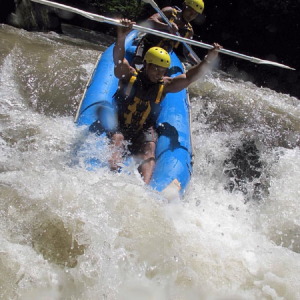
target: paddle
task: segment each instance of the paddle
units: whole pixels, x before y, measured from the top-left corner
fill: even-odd
[[[160,9],[156,3],[152,0],[142,0],[146,3],[150,4],[160,15],[163,19],[168,25],[171,29],[172,25],[171,22],[169,20],[165,15]],[[187,49],[195,58],[198,63],[202,61],[200,59],[197,55],[189,45],[184,42],[183,43],[183,44]],[[176,36],[180,36],[179,32],[176,32]]]
[[[78,14],[95,21],[99,22],[103,22],[114,25],[119,26],[123,26],[120,21],[91,13],[83,11],[79,9],[65,5],[53,2],[46,0],[31,0],[31,1],[42,4],[69,11]],[[207,49],[212,49],[214,46],[207,44],[189,39],[159,31],[137,25],[133,25],[133,29],[146,33],[148,33],[182,42],[199,47]],[[287,69],[294,70],[295,69],[285,65],[278,63],[270,61],[244,55],[239,53],[224,49],[220,49],[219,52],[225,54],[246,60],[247,60],[253,63],[260,64],[267,64]]]

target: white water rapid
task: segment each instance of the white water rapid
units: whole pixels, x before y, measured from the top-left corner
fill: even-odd
[[[299,144],[300,122],[300,105],[298,99],[233,78],[216,71],[190,87],[193,137],[195,156],[194,173],[187,192],[181,201],[168,203],[161,195],[145,187],[137,172],[116,174],[104,168],[91,172],[72,164],[72,149],[85,130],[76,126],[73,120],[84,88],[99,54],[109,44],[104,38],[101,45],[53,33],[32,33],[1,24],[0,34],[0,211],[0,299],[23,300],[242,300],[300,300],[300,153]],[[236,181],[232,158],[236,150],[247,146],[248,142],[258,151],[259,171],[256,176],[246,177],[240,182]]]

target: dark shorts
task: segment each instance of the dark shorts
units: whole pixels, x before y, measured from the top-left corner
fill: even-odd
[[[117,130],[112,132],[108,132],[107,135],[111,139],[114,134],[119,133],[123,134],[124,138],[126,142],[126,147],[131,153],[132,154],[137,154],[143,152],[143,147],[145,143],[154,142],[156,145],[158,138],[158,134],[155,128],[151,127],[148,128],[143,130],[137,134],[135,135],[125,130]]]
[[[123,134],[124,138],[128,143],[127,147],[130,152],[134,154],[141,152],[143,150],[143,146],[144,144],[150,142],[154,142],[156,145],[158,138],[158,134],[156,130],[153,126],[143,129],[139,132],[136,135],[136,131],[132,132],[131,130],[121,129],[117,127],[115,129],[111,130],[106,130],[103,126],[99,121],[95,121],[90,127],[89,130],[94,133],[98,135],[100,135],[104,132],[106,132],[108,138],[110,139],[112,138],[114,134],[119,133]]]
[[[132,153],[135,154],[139,153],[143,151],[143,146],[144,144],[149,142],[153,142],[156,144],[158,139],[158,135],[155,129],[156,128],[150,127],[149,128],[141,131],[140,133],[133,137],[131,137],[124,135],[126,140],[127,140],[130,142],[128,146],[128,150]]]

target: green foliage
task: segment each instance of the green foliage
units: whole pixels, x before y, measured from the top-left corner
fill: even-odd
[[[106,1],[96,0],[95,3],[104,14],[109,15],[107,14],[112,15],[120,17],[125,17],[134,21],[135,21],[141,17],[144,13],[145,9],[145,4],[143,1],[135,0],[112,0]]]

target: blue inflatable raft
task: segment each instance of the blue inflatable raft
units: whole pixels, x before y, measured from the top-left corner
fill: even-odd
[[[159,116],[157,122],[159,137],[156,150],[156,164],[150,186],[159,191],[163,191],[170,186],[176,187],[180,196],[184,194],[190,180],[192,173],[193,156],[190,127],[189,99],[187,90],[182,90],[181,92],[168,94],[161,104],[162,108]],[[113,105],[113,96],[117,89],[118,85],[118,80],[114,75],[113,50],[113,44],[100,56],[93,73],[88,83],[77,112],[75,121],[78,126],[87,126],[90,128],[97,121],[101,123],[109,122]],[[139,40],[138,32],[134,30],[127,36],[125,45],[126,51],[126,57],[129,62],[133,59],[134,53]],[[170,53],[171,59],[171,65],[167,75],[172,77],[184,73],[184,68],[182,64],[175,53]],[[90,160],[88,164],[97,166],[96,162]],[[99,108],[100,108],[108,113],[99,114]],[[108,108],[106,111],[103,107]],[[99,146],[101,149],[101,142]]]

